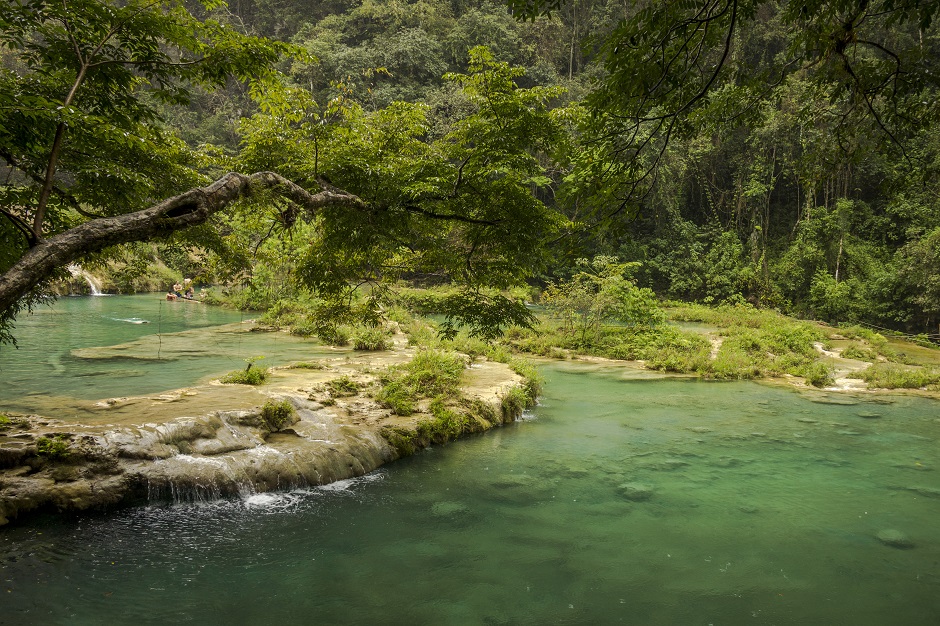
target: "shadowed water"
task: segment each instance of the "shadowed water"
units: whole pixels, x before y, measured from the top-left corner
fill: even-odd
[[[254,495],[244,500],[144,508],[66,521],[45,520],[0,531],[0,623],[21,624],[132,622],[418,624],[940,624],[940,481],[936,441],[940,426],[936,402],[919,398],[808,394],[749,383],[632,379],[630,370],[551,364],[543,403],[526,420],[486,435],[426,451],[362,479],[311,491]],[[911,547],[892,547],[876,538],[880,532]]]

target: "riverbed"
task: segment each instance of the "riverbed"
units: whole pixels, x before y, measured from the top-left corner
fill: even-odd
[[[206,502],[182,502],[65,519],[44,518],[0,531],[0,623],[21,624],[128,622],[418,624],[937,624],[940,620],[940,477],[936,452],[940,421],[935,401],[918,397],[804,392],[746,382],[721,383],[654,377],[633,368],[604,365],[554,364],[542,367],[547,379],[542,404],[513,426],[423,452],[358,479],[324,487]]]

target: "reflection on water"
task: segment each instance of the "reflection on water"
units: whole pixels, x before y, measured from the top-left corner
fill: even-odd
[[[245,500],[139,509],[63,522],[51,520],[0,531],[0,622],[21,624],[129,622],[417,624],[940,624],[940,463],[936,455],[940,415],[933,401],[899,396],[845,400],[744,383],[710,383],[691,380],[631,380],[629,371],[554,365],[547,368],[547,396],[527,421],[398,462],[366,478],[325,489],[248,496]]]

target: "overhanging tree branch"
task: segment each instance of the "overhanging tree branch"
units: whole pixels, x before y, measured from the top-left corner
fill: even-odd
[[[0,277],[0,314],[15,309],[18,301],[50,275],[54,270],[90,253],[115,245],[165,236],[177,231],[206,222],[210,217],[241,199],[265,190],[281,196],[314,214],[323,207],[338,206],[353,209],[365,209],[367,205],[361,198],[331,186],[312,193],[273,172],[260,172],[249,175],[229,173],[208,186],[191,190],[143,210],[118,216],[95,219],[38,242]]]

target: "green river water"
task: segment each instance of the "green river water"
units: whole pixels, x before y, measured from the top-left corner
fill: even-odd
[[[631,369],[569,364],[544,365],[547,382],[541,405],[515,424],[399,461],[363,478],[319,488],[215,502],[164,504],[67,519],[42,518],[0,531],[0,624],[91,624],[195,622],[205,624],[771,624],[932,625],[940,623],[940,464],[937,453],[940,417],[935,400],[902,396],[857,396],[820,392],[808,393],[745,382],[719,383],[652,377]],[[887,531],[903,534],[913,547],[895,548],[876,538]]]
[[[14,334],[18,339],[18,347],[0,346],[0,408],[23,411],[36,410],[37,401],[42,400],[43,409],[56,397],[92,400],[120,396],[148,394],[191,385],[200,380],[246,366],[245,359],[264,356],[261,365],[271,366],[333,353],[330,349],[286,334],[249,332],[245,322],[255,315],[189,302],[167,302],[160,293],[130,296],[64,297],[51,306],[39,306],[32,315],[23,315],[17,322]]]

